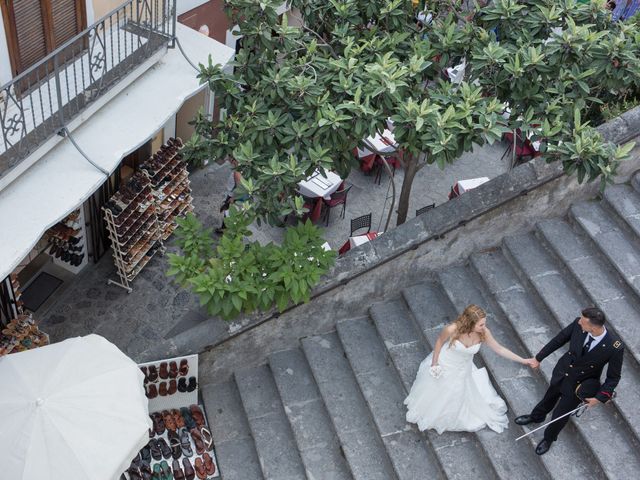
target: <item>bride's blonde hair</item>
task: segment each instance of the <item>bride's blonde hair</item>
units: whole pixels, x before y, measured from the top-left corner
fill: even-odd
[[[485,311],[480,307],[474,304],[471,304],[465,308],[463,312],[458,316],[454,322],[456,329],[450,340],[450,347],[463,334],[471,333],[474,329],[477,322],[486,317]],[[483,332],[479,332],[481,342],[485,342],[485,336]]]

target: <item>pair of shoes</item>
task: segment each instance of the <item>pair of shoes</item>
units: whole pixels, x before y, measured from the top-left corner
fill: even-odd
[[[155,412],[150,414],[153,424],[153,428],[154,432],[158,435],[162,435],[166,429],[166,427],[164,423],[164,421],[160,413]]]
[[[202,427],[206,424],[204,415],[202,411],[198,405],[192,404],[189,408],[191,415],[198,427]]]
[[[171,379],[168,383],[166,382],[161,382],[159,385],[159,392],[160,396],[164,396],[171,395],[175,394],[178,389],[177,387],[177,383],[175,379]]]
[[[200,480],[206,480],[210,476],[214,474],[216,470],[212,459],[206,452],[202,458],[198,457],[195,461],[195,472],[197,476]]]

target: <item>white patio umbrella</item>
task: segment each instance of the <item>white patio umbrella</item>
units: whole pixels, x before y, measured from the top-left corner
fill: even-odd
[[[96,334],[68,339],[62,342],[24,352],[7,355],[0,359],[0,478],[10,480],[117,480],[136,454],[148,441],[148,430],[152,424],[148,414],[148,405],[143,386],[143,375],[135,363],[110,342]]]

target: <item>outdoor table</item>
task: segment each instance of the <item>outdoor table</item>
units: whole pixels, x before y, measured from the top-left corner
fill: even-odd
[[[390,156],[396,153],[397,151],[395,138],[391,130],[385,129],[382,135],[376,133],[376,135],[367,138],[367,142],[371,144],[377,151]],[[361,164],[361,170],[365,172],[370,171],[373,167],[377,154],[370,151],[367,147],[362,148],[358,148],[356,152]],[[389,160],[394,164],[395,167],[400,166],[395,164],[393,160]]]
[[[342,245],[338,251],[340,255],[344,254],[352,248],[361,245],[370,241],[382,234],[384,232],[369,232],[365,234],[349,237],[349,240]]]
[[[478,178],[469,179],[461,180],[457,181],[453,187],[451,192],[449,195],[449,199],[455,198],[465,192],[477,187],[490,180],[488,177],[480,177]]]
[[[321,217],[323,199],[328,201],[332,195],[339,187],[342,183],[342,179],[335,173],[330,171],[326,172],[326,179],[317,169],[313,175],[298,183],[298,192],[306,197],[316,199],[313,204],[309,206],[311,211],[309,217],[314,223]]]
[[[313,198],[322,198],[329,200],[331,196],[339,187],[343,180],[335,173],[330,171],[326,173],[326,179],[317,169],[313,175],[298,183],[298,192],[306,197]]]

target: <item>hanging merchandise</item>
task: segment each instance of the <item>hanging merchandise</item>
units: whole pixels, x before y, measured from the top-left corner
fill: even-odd
[[[120,281],[109,280],[109,283],[120,286],[130,293],[132,289],[130,284],[157,251],[164,253],[163,241],[171,235],[177,226],[176,219],[193,210],[186,164],[179,152],[183,145],[181,139],[171,139],[148,160],[142,164],[139,169],[103,207],[117,271]]]
[[[46,251],[53,259],[53,263],[66,269],[74,273],[78,273],[87,263],[87,258],[85,245],[84,216],[82,208],[78,208],[62,220],[47,231],[45,235],[49,246]]]
[[[0,334],[0,356],[12,353],[26,351],[38,347],[49,344],[49,336],[45,333],[39,330],[31,314],[21,314],[12,320],[2,330]]]

